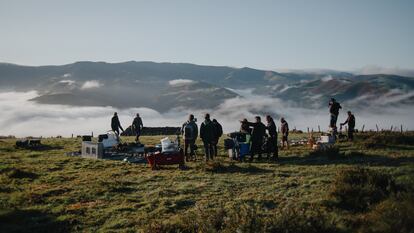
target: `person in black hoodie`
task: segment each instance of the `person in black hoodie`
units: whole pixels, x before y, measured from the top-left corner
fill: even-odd
[[[205,114],[205,121],[201,124],[200,129],[200,137],[202,140],[204,145],[205,153],[205,158],[207,162],[209,159],[213,159],[214,149],[213,151],[213,146],[215,138],[216,133],[215,132],[215,127],[213,123],[210,119],[210,115],[208,114],[209,113]]]
[[[124,130],[121,125],[118,117],[117,112],[115,112],[111,120],[111,125],[112,131],[114,131],[119,137],[119,129],[121,129],[123,133]]]
[[[266,134],[266,127],[261,121],[260,115],[255,117],[256,121],[257,122],[247,122],[246,124],[252,127],[251,138],[252,145],[251,146],[251,156],[250,161],[252,161],[256,153],[258,156],[259,161],[260,160],[262,155],[262,147],[264,142],[264,138]]]
[[[342,107],[334,98],[331,98],[331,101],[329,103],[329,109],[331,117],[330,120],[330,126],[332,129],[336,128],[338,116],[339,114],[339,110],[343,108]]]
[[[218,147],[217,147],[219,140],[223,133],[223,130],[221,125],[216,119],[212,119],[214,120],[212,121],[215,128],[215,134],[213,144],[214,157],[217,157],[218,155]]]
[[[270,154],[271,152],[272,154],[272,159],[277,159],[278,157],[277,135],[276,123],[275,125],[273,118],[269,115],[267,115],[266,118],[267,124],[266,128],[268,132],[269,136],[268,141],[267,156],[269,160]]]

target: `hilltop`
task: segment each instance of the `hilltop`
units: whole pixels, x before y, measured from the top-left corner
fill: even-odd
[[[206,66],[183,63],[130,62],[119,63],[91,62],[78,62],[71,64],[56,66],[43,66],[35,67],[0,63],[0,86],[4,89],[10,89],[20,91],[36,90],[40,95],[32,100],[41,103],[80,106],[112,106],[118,108],[149,107],[161,112],[180,107],[198,109],[215,108],[225,101],[238,96],[233,90],[251,89],[255,94],[279,98],[292,105],[304,107],[325,107],[328,99],[333,97],[353,108],[364,108],[367,104],[371,106],[389,106],[414,105],[414,78],[394,75],[358,75],[350,73],[329,70],[314,72],[279,72],[247,68],[237,68],[222,66]],[[178,80],[190,80],[177,86],[170,83]]]

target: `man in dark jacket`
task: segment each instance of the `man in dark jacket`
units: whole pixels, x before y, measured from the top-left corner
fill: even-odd
[[[223,133],[223,130],[221,125],[216,119],[212,119],[214,120],[212,121],[215,128],[215,134],[213,144],[214,157],[217,157],[218,153],[218,147],[217,147],[219,140]]]
[[[259,161],[261,159],[262,151],[262,147],[264,143],[264,139],[266,132],[266,127],[261,121],[260,115],[255,117],[256,121],[257,122],[247,122],[247,123],[251,128],[252,126],[251,139],[252,144],[251,147],[251,156],[250,161],[252,161],[254,157],[255,153],[256,155],[257,153]]]
[[[111,125],[112,131],[114,131],[119,137],[119,129],[121,129],[123,133],[124,130],[121,125],[118,117],[117,112],[115,112],[111,120]]]
[[[267,115],[266,118],[267,124],[266,128],[268,132],[269,136],[268,140],[267,156],[269,160],[270,154],[271,153],[273,154],[271,159],[277,159],[278,157],[277,135],[277,131],[276,126],[273,119],[270,115]]]
[[[336,128],[337,121],[339,113],[339,110],[342,109],[341,105],[333,98],[331,98],[331,101],[329,103],[329,109],[331,117],[330,120],[330,126],[332,129]]]
[[[355,118],[351,111],[348,111],[348,117],[345,122],[340,124],[342,128],[343,125],[348,124],[348,140],[353,141],[354,138],[353,135],[355,127]]]
[[[194,153],[195,143],[198,136],[198,127],[195,121],[194,115],[190,113],[189,117],[188,121],[187,121],[183,124],[181,129],[181,133],[184,139],[184,153],[187,163],[190,159],[195,159],[195,151]],[[190,149],[190,156],[188,156],[188,149]]]
[[[289,131],[289,127],[287,122],[282,116],[281,121],[281,125],[280,129],[282,134],[282,149],[284,149],[286,143],[286,148],[289,149],[288,138]]]
[[[135,118],[134,119],[132,123],[131,128],[136,135],[136,139],[134,140],[138,143],[139,142],[139,138],[141,134],[141,132],[143,128],[143,123],[141,118],[139,114],[140,113],[137,113]]]
[[[203,142],[205,150],[206,161],[210,160],[208,159],[213,159],[213,153],[214,155],[213,147],[215,136],[216,135],[215,131],[215,127],[213,123],[210,119],[210,115],[208,114],[209,113],[205,114],[205,121],[201,124],[200,129],[200,136]]]

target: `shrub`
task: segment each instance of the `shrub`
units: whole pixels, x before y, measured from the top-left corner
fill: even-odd
[[[307,208],[300,208],[296,207],[292,208],[288,207],[281,210],[272,218],[268,219],[266,226],[265,232],[280,233],[290,232],[305,233],[330,233],[339,232],[334,222],[330,221],[326,215],[323,210],[316,206],[312,206]]]
[[[335,177],[334,186],[330,194],[335,200],[338,206],[344,209],[355,211],[364,211],[371,206],[387,198],[389,195],[397,190],[393,177],[387,174],[372,170],[363,168],[351,168],[339,171]]]
[[[224,207],[216,209],[201,208],[188,212],[185,216],[181,216],[176,222],[152,223],[144,232],[168,232],[172,233],[181,232],[221,232],[225,233],[240,232],[270,232],[274,233],[283,232],[300,232],[312,233],[337,232],[335,225],[331,223],[319,208],[311,208],[289,207],[281,209],[277,209],[273,212],[265,214],[260,212],[257,206],[245,205],[237,205],[224,210]]]
[[[316,150],[309,152],[309,156],[314,157],[321,157],[336,158],[341,157],[341,156],[340,152],[339,147],[333,146],[331,146],[324,149]]]
[[[375,149],[384,148],[390,145],[410,145],[414,144],[414,135],[410,133],[394,133],[388,132],[386,133],[378,133],[370,134],[364,137],[363,140],[363,146],[368,149]]]
[[[393,232],[406,233],[413,232],[414,226],[414,197],[411,195],[406,194],[399,196],[390,198],[383,202],[379,204],[370,212],[362,217],[362,225],[358,232],[362,233],[370,233]]]

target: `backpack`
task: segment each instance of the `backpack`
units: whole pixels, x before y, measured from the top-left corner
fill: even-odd
[[[188,122],[188,124],[187,122],[184,128],[184,138],[189,139],[193,139],[194,137],[194,128],[192,124],[190,123],[192,122]]]
[[[215,133],[217,138],[220,138],[221,137],[223,133],[222,127],[218,122],[216,123],[215,124]]]

